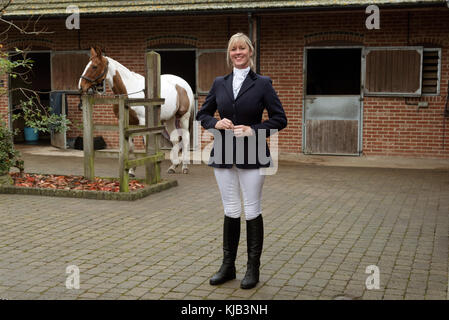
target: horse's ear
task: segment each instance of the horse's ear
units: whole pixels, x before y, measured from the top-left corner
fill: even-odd
[[[102,56],[102,52],[101,48],[97,46],[96,48],[95,46],[95,50],[98,57],[101,58]]]
[[[96,51],[92,46],[90,50],[91,58],[92,58],[97,56],[97,52]]]

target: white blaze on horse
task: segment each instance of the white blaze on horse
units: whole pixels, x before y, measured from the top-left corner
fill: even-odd
[[[172,163],[167,172],[174,173],[176,168],[179,164],[178,154],[179,152],[179,135],[176,126],[176,120],[179,120],[180,124],[182,141],[182,173],[188,173],[189,151],[190,140],[189,129],[189,120],[194,104],[194,98],[192,90],[188,83],[178,76],[166,74],[161,76],[161,98],[165,99],[164,103],[161,107],[161,120],[164,124],[170,136],[170,140],[173,145],[170,156]],[[91,57],[79,81],[79,89],[84,93],[90,92],[104,80],[116,95],[126,95],[130,98],[144,98],[145,78],[141,75],[131,71],[120,63],[109,57],[103,56],[101,50],[96,48],[91,48]],[[145,125],[145,106],[134,106],[130,108],[129,117],[129,125]],[[114,105],[113,110],[118,119],[118,105]],[[130,152],[132,152],[134,146],[131,138],[130,143]],[[129,170],[130,175],[134,175],[134,168]]]

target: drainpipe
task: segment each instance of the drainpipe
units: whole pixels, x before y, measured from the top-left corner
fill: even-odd
[[[253,12],[248,12],[248,29],[249,37],[251,41],[255,47],[255,55],[256,73],[260,73],[260,17],[258,16],[255,17],[256,26],[255,33],[256,31],[255,38],[257,39],[254,39],[254,17],[252,13]]]
[[[248,12],[248,31],[250,40],[253,42],[253,20],[252,13],[250,12]]]
[[[260,74],[260,26],[261,20],[260,16],[257,16],[256,19],[256,73]]]

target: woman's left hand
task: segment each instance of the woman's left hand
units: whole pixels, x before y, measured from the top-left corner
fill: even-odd
[[[251,136],[254,135],[254,132],[252,128],[248,126],[242,125],[235,125],[233,131],[234,135],[237,137]]]

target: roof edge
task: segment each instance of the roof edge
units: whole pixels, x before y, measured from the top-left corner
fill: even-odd
[[[268,8],[240,8],[210,9],[184,10],[145,11],[109,12],[83,13],[79,15],[87,18],[104,17],[125,17],[148,16],[203,15],[238,14],[246,14],[250,12],[255,14],[260,13],[275,13],[298,12],[329,11],[360,10],[365,9],[368,5],[356,4],[349,5],[313,6]],[[449,7],[449,0],[437,0],[430,2],[416,2],[416,1],[400,3],[389,3],[376,5],[381,9],[383,8],[394,9],[405,9],[428,8],[440,8]],[[18,19],[30,19],[30,14],[16,15],[12,14],[8,15],[6,11],[2,18],[7,20]],[[53,14],[47,14],[35,15],[36,17],[45,18],[65,18],[70,14],[64,13],[57,13]]]

